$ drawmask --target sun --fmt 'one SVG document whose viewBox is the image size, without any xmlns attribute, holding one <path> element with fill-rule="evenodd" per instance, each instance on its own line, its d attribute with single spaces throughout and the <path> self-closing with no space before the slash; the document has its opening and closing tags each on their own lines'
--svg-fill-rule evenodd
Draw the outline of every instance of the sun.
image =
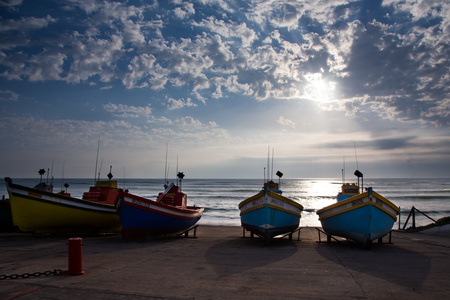
<svg viewBox="0 0 450 300">
<path fill-rule="evenodd" d="M 304 91 L 304 96 L 309 99 L 319 102 L 326 102 L 330 101 L 333 97 L 333 93 L 335 88 L 335 82 L 328 81 L 322 78 L 322 72 L 316 73 L 308 73 L 304 75 L 307 82 Z"/>
</svg>

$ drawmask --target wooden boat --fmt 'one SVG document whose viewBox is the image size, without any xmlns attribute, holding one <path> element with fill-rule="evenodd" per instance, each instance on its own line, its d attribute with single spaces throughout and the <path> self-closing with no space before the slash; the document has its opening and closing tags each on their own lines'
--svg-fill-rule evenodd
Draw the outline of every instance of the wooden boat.
<svg viewBox="0 0 450 300">
<path fill-rule="evenodd" d="M 360 193 L 359 182 L 359 178 L 364 176 L 361 172 L 356 169 L 355 174 L 358 178 L 358 184 L 343 184 L 341 192 L 337 195 L 337 203 L 325 207 L 317 211 L 324 231 L 329 234 L 343 237 L 353 241 L 365 248 L 370 248 L 372 241 L 381 238 L 386 235 L 391 231 L 399 213 L 399 208 L 390 201 L 377 193 L 370 187 L 364 192 Z"/>
<path fill-rule="evenodd" d="M 171 237 L 176 236 L 193 228 L 200 219 L 205 208 L 187 205 L 187 195 L 181 191 L 181 181 L 184 176 L 183 172 L 178 172 L 178 184 L 170 183 L 163 192 L 159 194 L 156 200 L 152 200 L 128 193 L 127 191 L 121 191 L 116 207 L 118 213 L 122 222 L 123 227 L 122 234 L 125 239 L 149 239 L 163 237 Z"/>
<path fill-rule="evenodd" d="M 119 194 L 119 190 L 117 187 L 117 181 L 111 179 L 112 175 L 111 172 L 109 180 L 97 180 L 95 186 L 90 187 L 89 192 L 84 193 L 83 199 L 73 198 L 65 191 L 55 193 L 47 186 L 41 184 L 34 188 L 31 188 L 16 184 L 9 178 L 5 178 L 7 188 L 9 195 L 13 222 L 21 231 L 39 233 L 99 233 L 120 232 L 121 228 L 120 219 L 116 212 L 114 204 Z"/>
<path fill-rule="evenodd" d="M 239 203 L 241 226 L 246 230 L 262 238 L 267 246 L 270 242 L 270 240 L 276 236 L 289 233 L 295 231 L 299 226 L 303 206 L 296 202 L 281 195 L 281 190 L 279 190 L 279 184 L 272 181 L 268 181 L 264 185 L 263 189 L 258 193 L 251 197 Z M 277 172 L 278 176 L 282 177 L 282 172 Z"/>
</svg>

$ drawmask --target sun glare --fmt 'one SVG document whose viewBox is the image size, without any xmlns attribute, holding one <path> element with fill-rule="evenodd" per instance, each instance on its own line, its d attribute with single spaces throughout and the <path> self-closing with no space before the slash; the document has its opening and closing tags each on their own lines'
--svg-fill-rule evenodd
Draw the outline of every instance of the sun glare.
<svg viewBox="0 0 450 300">
<path fill-rule="evenodd" d="M 333 97 L 333 92 L 335 88 L 335 83 L 326 80 L 322 78 L 322 73 L 309 73 L 304 76 L 307 82 L 304 90 L 304 94 L 307 99 L 309 99 L 320 102 L 325 102 L 330 101 Z"/>
</svg>

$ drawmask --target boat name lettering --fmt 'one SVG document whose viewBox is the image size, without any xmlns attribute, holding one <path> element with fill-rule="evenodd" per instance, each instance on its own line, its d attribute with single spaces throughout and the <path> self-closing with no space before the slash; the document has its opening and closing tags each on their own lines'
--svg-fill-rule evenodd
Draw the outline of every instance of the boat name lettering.
<svg viewBox="0 0 450 300">
<path fill-rule="evenodd" d="M 363 203 L 363 200 L 362 199 L 358 199 L 352 202 L 352 206 L 355 206 Z"/>
<path fill-rule="evenodd" d="M 284 207 L 284 202 L 280 200 L 274 199 L 272 197 L 271 202 L 271 203 L 276 205 L 279 206 Z"/>
<path fill-rule="evenodd" d="M 135 204 L 143 206 L 150 208 L 152 206 L 148 203 L 147 203 L 134 199 L 132 199 L 132 203 Z"/>
<path fill-rule="evenodd" d="M 377 199 L 376 200 L 376 204 L 381 205 L 379 206 L 383 206 L 383 202 L 381 200 Z"/>
<path fill-rule="evenodd" d="M 261 198 L 252 202 L 252 205 L 255 206 L 262 204 L 264 201 L 265 200 Z"/>
</svg>

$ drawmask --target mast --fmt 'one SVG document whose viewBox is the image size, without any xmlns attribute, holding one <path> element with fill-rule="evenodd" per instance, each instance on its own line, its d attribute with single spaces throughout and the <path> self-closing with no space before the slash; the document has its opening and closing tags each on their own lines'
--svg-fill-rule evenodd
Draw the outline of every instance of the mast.
<svg viewBox="0 0 450 300">
<path fill-rule="evenodd" d="M 98 175 L 98 180 L 100 180 L 100 176 L 103 162 L 103 158 L 102 158 L 99 170 Z"/>
<path fill-rule="evenodd" d="M 168 170 L 168 142 L 166 145 L 166 150 L 165 165 L 165 173 L 164 182 L 164 186 L 166 185 L 168 181 L 167 182 Z"/>
<path fill-rule="evenodd" d="M 63 190 L 63 186 L 64 176 L 65 160 L 63 162 L 62 174 L 61 183 L 61 190 Z"/>
<path fill-rule="evenodd" d="M 52 158 L 52 162 L 51 173 L 51 186 L 53 186 L 53 178 L 54 180 L 53 174 L 54 162 L 54 158 Z"/>
<path fill-rule="evenodd" d="M 270 180 L 270 146 L 268 146 L 268 150 L 267 163 L 267 182 L 271 181 Z"/>
<path fill-rule="evenodd" d="M 96 162 L 95 170 L 94 179 L 94 184 L 96 183 L 97 179 L 97 168 L 98 160 L 99 150 L 100 142 L 100 138 L 99 136 L 98 143 L 97 151 Z"/>
<path fill-rule="evenodd" d="M 271 174 L 271 181 L 273 181 L 273 172 L 274 168 L 273 170 L 274 155 L 274 149 L 272 149 L 272 159 Z"/>
</svg>

